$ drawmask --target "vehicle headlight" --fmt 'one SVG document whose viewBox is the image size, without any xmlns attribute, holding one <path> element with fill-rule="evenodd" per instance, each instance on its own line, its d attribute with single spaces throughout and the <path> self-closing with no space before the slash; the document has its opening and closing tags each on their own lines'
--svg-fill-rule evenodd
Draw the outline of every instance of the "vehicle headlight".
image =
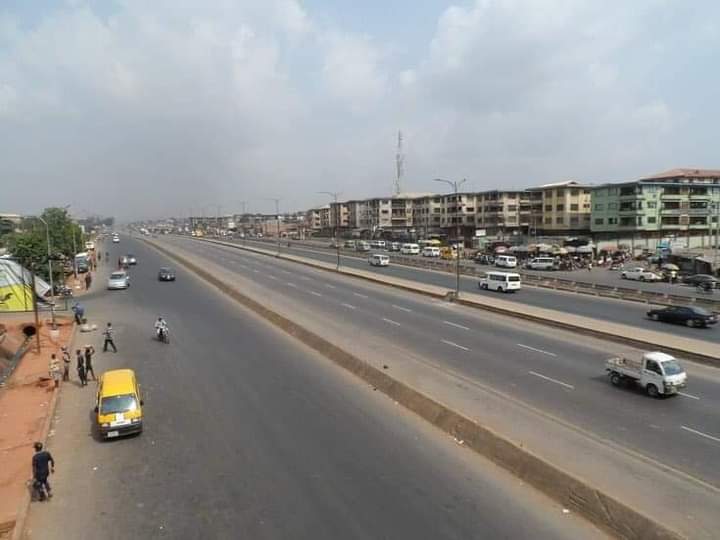
<svg viewBox="0 0 720 540">
<path fill-rule="evenodd" d="M 130 420 L 132 421 L 130 422 L 135 423 L 139 423 L 141 419 L 139 418 L 134 418 Z"/>
<path fill-rule="evenodd" d="M 102 423 L 101 426 L 102 427 L 106 428 L 111 426 L 110 425 L 109 423 Z"/>
</svg>

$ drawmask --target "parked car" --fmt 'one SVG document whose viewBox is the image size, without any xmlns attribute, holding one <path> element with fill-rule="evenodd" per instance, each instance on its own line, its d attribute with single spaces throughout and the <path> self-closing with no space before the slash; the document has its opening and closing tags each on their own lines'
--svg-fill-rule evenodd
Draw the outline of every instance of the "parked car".
<svg viewBox="0 0 720 540">
<path fill-rule="evenodd" d="M 128 274 L 124 271 L 116 271 L 111 274 L 108 280 L 107 287 L 108 290 L 118 290 L 125 289 L 129 288 L 130 284 L 130 279 Z"/>
<path fill-rule="evenodd" d="M 640 267 L 635 267 L 621 272 L 621 278 L 623 279 L 643 281 L 660 281 L 662 278 L 657 274 L 644 268 Z"/>
<path fill-rule="evenodd" d="M 389 256 L 382 254 L 371 254 L 368 259 L 368 263 L 373 266 L 388 266 L 390 262 Z"/>
<path fill-rule="evenodd" d="M 662 277 L 667 281 L 673 280 L 677 279 L 680 268 L 676 264 L 666 263 L 661 266 Z"/>
<path fill-rule="evenodd" d="M 517 267 L 517 261 L 516 257 L 507 255 L 499 255 L 495 257 L 495 266 L 500 267 L 513 268 Z"/>
<path fill-rule="evenodd" d="M 408 243 L 406 243 L 402 245 L 401 249 L 401 253 L 407 255 L 416 255 L 420 253 L 420 248 L 418 244 Z"/>
<path fill-rule="evenodd" d="M 386 242 L 383 240 L 372 240 L 370 243 L 370 247 L 374 249 L 385 249 L 386 247 Z"/>
<path fill-rule="evenodd" d="M 356 251 L 361 252 L 366 252 L 370 251 L 371 247 L 369 243 L 365 241 L 360 241 L 356 242 L 355 247 Z"/>
<path fill-rule="evenodd" d="M 399 252 L 401 249 L 401 243 L 397 242 L 390 242 L 388 246 L 388 250 L 392 252 Z"/>
<path fill-rule="evenodd" d="M 158 273 L 158 281 L 175 281 L 176 277 L 175 272 L 170 268 L 166 267 L 162 267 Z"/>
<path fill-rule="evenodd" d="M 491 255 L 483 254 L 479 253 L 474 257 L 474 261 L 478 264 L 487 265 L 493 265 L 495 261 L 495 258 Z"/>
<path fill-rule="evenodd" d="M 695 274 L 693 275 L 687 276 L 681 281 L 684 283 L 693 286 L 705 285 L 710 282 L 714 288 L 718 288 L 718 279 L 711 275 L 705 274 Z"/>
<path fill-rule="evenodd" d="M 439 247 L 427 246 L 422 249 L 421 255 L 424 257 L 440 257 L 441 253 L 441 251 Z"/>
<path fill-rule="evenodd" d="M 653 320 L 657 321 L 681 324 L 684 324 L 690 327 L 707 327 L 718 322 L 717 316 L 709 311 L 702 308 L 691 306 L 668 306 L 668 307 L 653 309 L 647 312 L 647 316 Z"/>
<path fill-rule="evenodd" d="M 538 257 L 531 259 L 527 262 L 526 267 L 533 270 L 557 270 L 558 266 L 556 263 L 554 258 L 550 257 Z"/>
<path fill-rule="evenodd" d="M 343 245 L 344 248 L 351 249 L 355 249 L 356 244 L 354 240 L 346 240 Z"/>
</svg>

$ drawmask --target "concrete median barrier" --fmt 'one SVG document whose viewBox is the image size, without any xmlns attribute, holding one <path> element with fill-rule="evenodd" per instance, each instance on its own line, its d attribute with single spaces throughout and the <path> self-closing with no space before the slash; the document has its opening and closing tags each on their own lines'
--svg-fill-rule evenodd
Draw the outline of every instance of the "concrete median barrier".
<svg viewBox="0 0 720 540">
<path fill-rule="evenodd" d="M 373 366 L 292 320 L 268 308 L 260 302 L 246 295 L 230 282 L 222 279 L 185 257 L 154 242 L 148 241 L 151 246 L 188 269 L 238 302 L 381 392 L 479 454 L 491 460 L 566 507 L 580 514 L 609 533 L 620 538 L 637 540 L 656 539 L 678 539 L 682 537 L 667 527 L 635 510 L 629 505 L 600 491 L 581 479 L 564 472 L 560 467 L 545 460 L 433 398 L 418 391 L 381 368 Z"/>
</svg>

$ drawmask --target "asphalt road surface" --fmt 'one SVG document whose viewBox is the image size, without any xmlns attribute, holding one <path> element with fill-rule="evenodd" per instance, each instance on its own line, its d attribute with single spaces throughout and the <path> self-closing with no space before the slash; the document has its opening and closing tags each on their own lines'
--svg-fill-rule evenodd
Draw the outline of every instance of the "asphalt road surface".
<svg viewBox="0 0 720 540">
<path fill-rule="evenodd" d="M 605 440 L 609 440 L 719 487 L 720 475 L 716 465 L 720 442 L 720 378 L 717 369 L 688 363 L 689 387 L 678 397 L 658 400 L 649 398 L 641 390 L 616 388 L 610 385 L 604 370 L 604 360 L 625 347 L 501 316 L 488 316 L 487 312 L 432 301 L 422 296 L 395 290 L 298 264 L 215 244 L 183 238 L 165 238 L 164 242 L 186 249 L 298 302 L 314 313 L 326 313 L 329 319 L 348 321 L 348 333 L 354 329 L 386 338 L 403 350 L 491 386 Z"/>
<path fill-rule="evenodd" d="M 49 447 L 57 461 L 53 501 L 33 504 L 27 525 L 30 539 L 163 538 L 344 538 L 604 538 L 597 530 L 460 445 L 309 350 L 248 313 L 179 267 L 175 284 L 156 281 L 157 269 L 168 262 L 145 245 L 125 240 L 110 247 L 112 262 L 129 250 L 139 257 L 139 265 L 131 270 L 132 284 L 128 291 L 95 291 L 84 300 L 91 323 L 114 322 L 119 353 L 98 353 L 95 363 L 97 371 L 120 367 L 135 368 L 145 395 L 145 432 L 137 437 L 99 443 L 92 435 L 93 387 L 64 386 Z M 152 339 L 152 323 L 160 313 L 169 321 L 171 344 L 162 344 Z M 100 335 L 81 336 L 76 344 L 100 343 Z"/>
<path fill-rule="evenodd" d="M 659 323 L 649 320 L 646 316 L 648 305 L 636 302 L 623 301 L 529 286 L 525 286 L 519 293 L 502 295 L 503 300 L 530 305 L 612 322 L 640 328 L 663 331 L 670 334 L 698 339 L 720 344 L 720 326 L 710 328 L 689 328 L 684 326 Z M 379 268 L 370 266 L 365 258 L 342 256 L 343 266 L 444 287 L 454 291 L 456 279 L 454 274 L 435 271 L 430 271 L 397 264 Z M 281 248 L 283 252 L 331 263 L 337 261 L 335 252 L 313 248 L 297 247 L 288 249 L 286 246 Z M 477 278 L 461 276 L 461 290 L 481 294 L 495 296 L 498 292 L 479 290 Z M 667 284 L 645 284 L 624 281 L 625 286 L 668 287 Z M 250 245 L 272 250 L 275 246 L 267 242 L 250 242 Z M 233 240 L 234 243 L 241 244 L 242 240 Z M 597 272 L 607 272 L 605 269 Z"/>
</svg>

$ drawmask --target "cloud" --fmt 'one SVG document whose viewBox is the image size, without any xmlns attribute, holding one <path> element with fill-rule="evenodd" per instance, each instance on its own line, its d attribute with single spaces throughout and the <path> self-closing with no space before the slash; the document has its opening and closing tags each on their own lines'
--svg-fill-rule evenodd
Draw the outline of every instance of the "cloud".
<svg viewBox="0 0 720 540">
<path fill-rule="evenodd" d="M 397 129 L 403 129 L 406 151 L 406 191 L 434 190 L 433 177 L 467 177 L 475 189 L 531 185 L 571 177 L 589 180 L 628 179 L 672 166 L 715 166 L 713 119 L 720 113 L 716 98 L 720 5 L 707 1 L 690 6 L 659 0 L 602 3 L 577 0 L 482 0 L 450 6 L 438 13 L 433 33 L 414 35 L 413 47 L 398 42 L 388 17 L 403 25 L 402 10 L 386 12 L 360 2 L 354 9 L 358 20 L 352 30 L 333 20 L 322 3 L 296 0 L 153 0 L 125 0 L 112 4 L 90 1 L 65 3 L 31 20 L 8 12 L 0 15 L 0 155 L 12 198 L 3 202 L 22 212 L 62 202 L 122 217 L 186 213 L 203 205 L 223 203 L 226 210 L 239 208 L 238 200 L 251 200 L 250 209 L 271 211 L 267 197 L 284 196 L 283 208 L 303 208 L 319 202 L 316 191 L 339 190 L 350 198 L 391 192 Z"/>
</svg>

